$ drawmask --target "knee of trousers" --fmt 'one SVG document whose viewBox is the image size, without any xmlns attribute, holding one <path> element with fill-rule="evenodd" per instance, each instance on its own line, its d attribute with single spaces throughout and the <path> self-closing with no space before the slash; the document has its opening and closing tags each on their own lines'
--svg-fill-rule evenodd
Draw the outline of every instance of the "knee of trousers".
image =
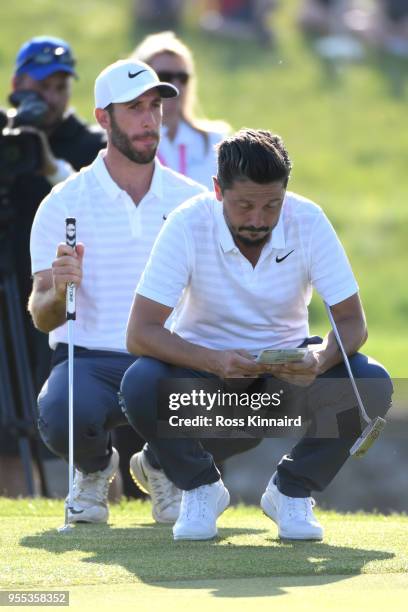
<svg viewBox="0 0 408 612">
<path fill-rule="evenodd" d="M 392 404 L 393 384 L 387 369 L 378 362 L 371 358 L 361 354 L 357 354 L 351 358 L 351 364 L 357 385 L 368 413 L 370 417 L 383 416 L 387 413 Z"/>
<path fill-rule="evenodd" d="M 120 393 L 122 402 L 122 409 L 132 426 L 139 431 L 143 432 L 153 426 L 156 427 L 157 417 L 157 401 L 159 380 L 171 377 L 171 365 L 149 357 L 140 357 L 127 370 L 122 380 Z"/>
<path fill-rule="evenodd" d="M 46 446 L 54 453 L 59 456 L 64 457 L 68 456 L 69 448 L 69 432 L 68 405 L 66 401 L 59 403 L 54 403 L 43 401 L 40 396 L 39 403 L 39 407 L 38 428 L 42 439 Z M 104 429 L 103 424 L 94 422 L 85 414 L 79 413 L 74 410 L 74 450 L 76 455 L 87 456 L 91 456 L 100 451 L 100 445 L 103 439 L 103 444 L 105 444 L 107 433 Z"/>
</svg>

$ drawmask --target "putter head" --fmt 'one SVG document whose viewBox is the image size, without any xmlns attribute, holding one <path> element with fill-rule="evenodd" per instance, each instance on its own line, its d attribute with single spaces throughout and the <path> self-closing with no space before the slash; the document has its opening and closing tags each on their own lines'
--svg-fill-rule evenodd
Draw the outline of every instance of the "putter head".
<svg viewBox="0 0 408 612">
<path fill-rule="evenodd" d="M 364 430 L 362 434 L 356 441 L 350 450 L 350 455 L 355 457 L 359 457 L 363 456 L 372 445 L 376 441 L 387 422 L 381 417 L 376 417 Z"/>
</svg>

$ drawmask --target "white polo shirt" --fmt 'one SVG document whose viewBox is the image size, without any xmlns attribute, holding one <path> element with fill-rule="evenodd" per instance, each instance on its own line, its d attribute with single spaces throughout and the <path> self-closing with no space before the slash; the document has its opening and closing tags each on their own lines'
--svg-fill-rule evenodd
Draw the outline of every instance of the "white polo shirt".
<svg viewBox="0 0 408 612">
<path fill-rule="evenodd" d="M 104 160 L 105 151 L 101 151 L 93 163 L 53 189 L 40 205 L 35 217 L 31 234 L 32 273 L 51 268 L 58 242 L 65 242 L 65 217 L 75 217 L 77 221 L 77 242 L 82 242 L 85 246 L 83 265 L 83 280 L 77 292 L 76 307 L 75 344 L 92 349 L 125 350 L 125 339 L 126 327 L 135 289 L 147 261 L 154 241 L 168 214 L 176 207 L 193 196 L 206 191 L 204 187 L 164 167 L 156 160 L 151 186 L 148 192 L 137 206 L 126 192 L 115 183 L 107 170 Z M 54 348 L 57 342 L 67 342 L 67 327 L 63 325 L 50 333 L 50 346 Z"/>
<path fill-rule="evenodd" d="M 158 153 L 158 157 L 163 164 L 180 173 L 206 186 L 209 190 L 213 191 L 213 183 L 212 176 L 217 174 L 217 158 L 215 149 L 215 145 L 221 141 L 227 134 L 226 132 L 216 131 L 207 132 L 208 141 L 207 147 L 203 135 L 182 120 L 178 126 L 176 137 L 172 140 L 168 139 L 167 128 L 163 125 Z"/>
<path fill-rule="evenodd" d="M 345 252 L 333 228 L 320 207 L 305 198 L 287 192 L 279 220 L 255 267 L 245 258 L 236 246 L 224 219 L 222 205 L 212 194 L 205 194 L 185 203 L 172 213 L 159 235 L 136 291 L 141 295 L 169 307 L 176 307 L 171 329 L 189 342 L 215 349 L 246 349 L 255 354 L 264 348 L 289 348 L 299 346 L 309 334 L 308 309 L 314 287 L 331 306 L 357 293 L 358 287 Z"/>
</svg>

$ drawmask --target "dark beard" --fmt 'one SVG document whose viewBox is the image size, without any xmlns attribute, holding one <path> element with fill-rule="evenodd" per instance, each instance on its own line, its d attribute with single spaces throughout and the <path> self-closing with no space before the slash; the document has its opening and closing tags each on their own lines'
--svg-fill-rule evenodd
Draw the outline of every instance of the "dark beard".
<svg viewBox="0 0 408 612">
<path fill-rule="evenodd" d="M 270 238 L 272 231 L 272 229 L 268 227 L 258 228 L 246 227 L 242 226 L 235 230 L 231 223 L 225 210 L 225 208 L 223 212 L 225 221 L 231 233 L 235 243 L 238 245 L 240 242 L 243 246 L 250 247 L 255 247 L 262 246 L 267 243 Z M 254 234 L 256 234 L 256 230 L 260 231 L 260 230 L 268 232 L 267 234 L 260 238 L 251 239 L 245 236 L 242 236 L 239 232 L 245 229 L 255 229 Z"/>
<path fill-rule="evenodd" d="M 157 151 L 158 141 L 153 150 L 143 153 L 135 150 L 129 138 L 125 133 L 121 131 L 114 118 L 111 114 L 111 142 L 127 159 L 138 164 L 148 164 L 154 160 Z"/>
<path fill-rule="evenodd" d="M 234 237 L 236 241 L 240 242 L 245 246 L 252 247 L 258 246 L 262 246 L 268 241 L 270 237 L 270 233 L 260 238 L 254 239 L 252 240 L 246 237 L 236 234 Z"/>
</svg>

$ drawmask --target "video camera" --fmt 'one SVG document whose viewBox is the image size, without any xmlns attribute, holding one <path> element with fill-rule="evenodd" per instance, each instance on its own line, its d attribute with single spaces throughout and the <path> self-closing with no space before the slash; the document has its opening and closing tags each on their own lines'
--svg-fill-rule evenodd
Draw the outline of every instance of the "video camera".
<svg viewBox="0 0 408 612">
<path fill-rule="evenodd" d="M 38 134 L 20 129 L 25 126 L 41 128 L 49 106 L 37 92 L 29 90 L 14 91 L 9 97 L 9 101 L 16 108 L 7 112 L 0 108 L 0 182 L 10 184 L 18 175 L 36 172 L 42 166 L 42 146 Z"/>
</svg>

